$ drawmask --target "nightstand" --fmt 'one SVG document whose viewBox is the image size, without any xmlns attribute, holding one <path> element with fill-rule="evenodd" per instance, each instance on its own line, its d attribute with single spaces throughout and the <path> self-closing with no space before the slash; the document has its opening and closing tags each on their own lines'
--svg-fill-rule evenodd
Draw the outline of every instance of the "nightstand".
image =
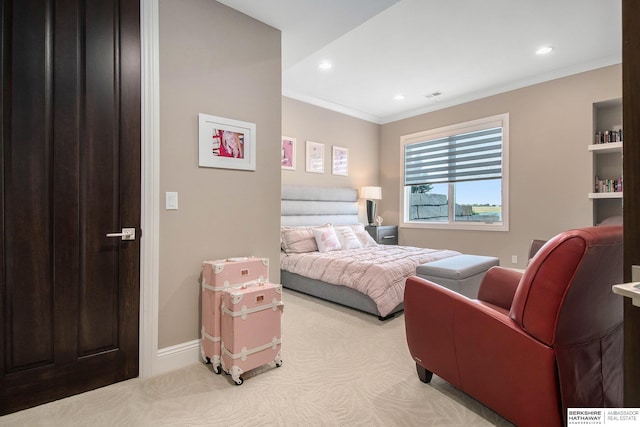
<svg viewBox="0 0 640 427">
<path fill-rule="evenodd" d="M 398 227 L 395 225 L 382 226 L 366 226 L 365 228 L 377 243 L 387 245 L 398 245 Z"/>
</svg>

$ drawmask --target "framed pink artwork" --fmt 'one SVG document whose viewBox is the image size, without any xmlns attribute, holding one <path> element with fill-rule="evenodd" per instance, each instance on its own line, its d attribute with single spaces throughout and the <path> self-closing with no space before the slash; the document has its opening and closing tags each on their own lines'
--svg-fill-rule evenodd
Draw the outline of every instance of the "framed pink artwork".
<svg viewBox="0 0 640 427">
<path fill-rule="evenodd" d="M 199 167 L 205 167 L 249 170 L 255 171 L 256 165 L 256 125 L 252 123 L 199 113 Z"/>
<path fill-rule="evenodd" d="M 296 139 L 290 137 L 282 136 L 281 141 L 281 168 L 284 170 L 296 170 Z"/>
</svg>

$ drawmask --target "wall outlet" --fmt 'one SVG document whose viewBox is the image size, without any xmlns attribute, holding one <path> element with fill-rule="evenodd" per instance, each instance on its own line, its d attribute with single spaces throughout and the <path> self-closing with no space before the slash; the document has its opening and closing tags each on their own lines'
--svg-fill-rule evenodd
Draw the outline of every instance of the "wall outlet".
<svg viewBox="0 0 640 427">
<path fill-rule="evenodd" d="M 518 259 L 517 255 L 512 255 L 511 260 L 512 264 L 516 264 L 518 263 Z"/>
</svg>

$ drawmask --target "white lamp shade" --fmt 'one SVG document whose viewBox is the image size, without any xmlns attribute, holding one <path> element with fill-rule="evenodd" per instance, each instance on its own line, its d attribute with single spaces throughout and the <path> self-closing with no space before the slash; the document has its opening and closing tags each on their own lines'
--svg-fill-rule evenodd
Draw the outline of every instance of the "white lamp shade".
<svg viewBox="0 0 640 427">
<path fill-rule="evenodd" d="M 371 186 L 363 186 L 365 187 L 361 187 L 360 196 L 361 198 L 365 199 L 376 200 L 380 200 L 382 197 L 382 191 L 381 187 Z"/>
</svg>

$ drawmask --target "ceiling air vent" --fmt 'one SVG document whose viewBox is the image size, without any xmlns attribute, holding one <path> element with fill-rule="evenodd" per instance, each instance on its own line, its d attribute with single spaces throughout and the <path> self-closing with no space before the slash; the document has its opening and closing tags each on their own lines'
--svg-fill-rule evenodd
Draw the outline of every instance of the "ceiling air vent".
<svg viewBox="0 0 640 427">
<path fill-rule="evenodd" d="M 438 91 L 436 91 L 425 95 L 425 97 L 429 99 L 443 95 L 442 94 L 442 92 Z"/>
</svg>

